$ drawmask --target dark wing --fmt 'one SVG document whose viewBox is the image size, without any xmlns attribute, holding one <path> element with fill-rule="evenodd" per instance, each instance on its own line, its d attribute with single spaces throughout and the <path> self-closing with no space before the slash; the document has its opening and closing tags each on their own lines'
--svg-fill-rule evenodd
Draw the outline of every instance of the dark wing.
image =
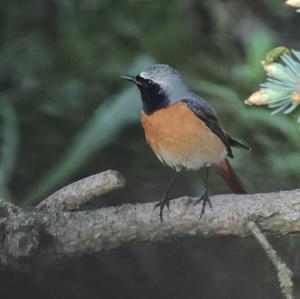
<svg viewBox="0 0 300 299">
<path fill-rule="evenodd" d="M 230 146 L 243 148 L 249 150 L 249 147 L 237 141 L 230 136 L 227 132 L 223 130 L 218 120 L 216 113 L 212 107 L 203 99 L 197 96 L 185 99 L 182 100 L 195 115 L 202 120 L 211 131 L 218 136 L 223 143 L 226 147 L 228 156 L 233 158 L 233 154 Z"/>
<path fill-rule="evenodd" d="M 229 142 L 232 147 L 234 147 L 242 149 L 248 150 L 248 151 L 252 149 L 248 146 L 249 145 L 244 144 L 239 141 L 238 141 L 232 137 L 226 132 L 225 133 L 229 139 Z"/>
</svg>

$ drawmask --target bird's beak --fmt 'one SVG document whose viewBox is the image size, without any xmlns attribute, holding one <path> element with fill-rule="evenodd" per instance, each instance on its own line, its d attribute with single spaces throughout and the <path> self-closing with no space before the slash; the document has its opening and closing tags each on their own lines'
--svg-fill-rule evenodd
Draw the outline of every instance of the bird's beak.
<svg viewBox="0 0 300 299">
<path fill-rule="evenodd" d="M 121 78 L 128 81 L 133 83 L 137 85 L 141 85 L 141 83 L 137 80 L 135 76 L 120 76 Z"/>
</svg>

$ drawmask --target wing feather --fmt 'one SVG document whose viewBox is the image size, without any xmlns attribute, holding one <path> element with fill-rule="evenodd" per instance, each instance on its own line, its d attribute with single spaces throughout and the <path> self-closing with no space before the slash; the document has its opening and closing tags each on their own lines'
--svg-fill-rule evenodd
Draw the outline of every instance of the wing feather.
<svg viewBox="0 0 300 299">
<path fill-rule="evenodd" d="M 227 155 L 233 159 L 233 155 L 232 151 L 231 146 L 245 149 L 250 150 L 249 147 L 234 139 L 222 128 L 220 124 L 215 111 L 205 100 L 200 97 L 193 96 L 193 97 L 182 100 L 187 106 L 197 117 L 201 119 L 212 132 L 217 135 L 226 147 L 227 151 Z"/>
</svg>

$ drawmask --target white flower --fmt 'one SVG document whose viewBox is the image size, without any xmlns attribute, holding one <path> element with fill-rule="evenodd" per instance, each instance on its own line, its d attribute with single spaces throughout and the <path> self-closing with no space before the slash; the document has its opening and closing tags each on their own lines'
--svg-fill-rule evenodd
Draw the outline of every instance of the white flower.
<svg viewBox="0 0 300 299">
<path fill-rule="evenodd" d="M 287 114 L 295 110 L 300 104 L 300 51 L 291 51 L 283 47 L 278 47 L 268 53 L 265 59 L 262 63 L 265 70 L 268 76 L 266 81 L 261 85 L 261 89 L 250 96 L 245 102 L 246 104 L 253 105 L 268 105 L 268 107 L 274 109 L 273 114 L 280 112 Z"/>
<path fill-rule="evenodd" d="M 300 7 L 300 0 L 287 0 L 286 3 L 288 5 L 294 7 Z"/>
<path fill-rule="evenodd" d="M 264 90 L 262 89 L 252 94 L 249 98 L 244 101 L 245 104 L 252 105 L 266 105 L 268 102 L 269 96 L 267 92 Z"/>
<path fill-rule="evenodd" d="M 291 75 L 283 65 L 279 63 L 267 63 L 264 61 L 262 61 L 262 64 L 265 70 L 268 75 L 269 76 L 279 80 L 287 80 L 287 81 L 291 80 Z"/>
</svg>

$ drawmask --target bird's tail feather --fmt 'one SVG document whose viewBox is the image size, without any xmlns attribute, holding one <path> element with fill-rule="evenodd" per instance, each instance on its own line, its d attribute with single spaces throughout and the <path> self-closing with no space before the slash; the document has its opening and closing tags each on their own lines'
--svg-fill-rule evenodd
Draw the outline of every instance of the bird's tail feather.
<svg viewBox="0 0 300 299">
<path fill-rule="evenodd" d="M 230 136 L 228 134 L 230 146 L 246 150 L 251 150 L 251 148 L 247 145 L 239 141 L 238 141 Z"/>
<path fill-rule="evenodd" d="M 234 193 L 237 194 L 247 194 L 247 192 L 241 181 L 235 172 L 227 159 L 226 159 L 222 162 L 217 164 L 213 164 L 212 167 L 217 173 L 217 174 L 223 178 L 223 179 Z"/>
</svg>

